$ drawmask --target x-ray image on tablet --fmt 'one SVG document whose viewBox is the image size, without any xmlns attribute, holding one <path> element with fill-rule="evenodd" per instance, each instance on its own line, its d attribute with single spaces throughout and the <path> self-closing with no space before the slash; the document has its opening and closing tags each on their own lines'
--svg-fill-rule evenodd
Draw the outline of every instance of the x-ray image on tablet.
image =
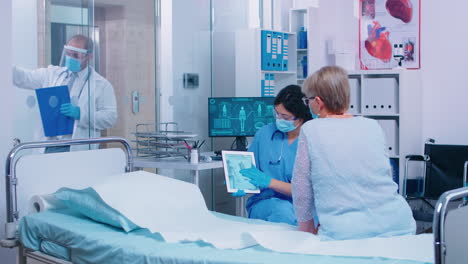
<svg viewBox="0 0 468 264">
<path fill-rule="evenodd" d="M 241 174 L 239 170 L 250 168 L 255 165 L 254 152 L 236 151 L 222 151 L 222 155 L 225 177 L 227 189 L 229 193 L 237 192 L 238 190 L 242 190 L 247 193 L 258 193 L 261 191 L 257 187 L 250 183 L 249 179 Z"/>
</svg>

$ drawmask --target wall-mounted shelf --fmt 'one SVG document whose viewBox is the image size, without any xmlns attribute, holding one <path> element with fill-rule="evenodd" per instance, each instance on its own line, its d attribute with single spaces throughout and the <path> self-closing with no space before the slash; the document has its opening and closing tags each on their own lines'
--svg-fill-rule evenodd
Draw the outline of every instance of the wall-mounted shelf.
<svg viewBox="0 0 468 264">
<path fill-rule="evenodd" d="M 401 186 L 404 173 L 404 156 L 415 153 L 422 153 L 422 149 L 420 112 L 413 109 L 420 109 L 421 102 L 419 74 L 419 71 L 397 70 L 376 70 L 370 71 L 360 70 L 358 71 L 352 71 L 348 73 L 350 84 L 350 107 L 348 112 L 356 116 L 361 116 L 377 120 L 381 126 L 386 137 L 387 147 L 389 157 L 393 160 L 394 165 L 399 173 L 393 177 Z"/>
<path fill-rule="evenodd" d="M 264 70 L 260 71 L 263 73 L 267 73 L 282 74 L 296 74 L 296 72 L 294 71 L 265 71 Z"/>
<path fill-rule="evenodd" d="M 298 73 L 301 73 L 296 81 L 300 86 L 303 82 L 302 78 L 303 66 L 301 61 L 305 55 L 307 58 L 307 66 L 306 73 L 307 77 L 313 70 L 311 67 L 311 53 L 313 47 L 317 47 L 316 43 L 310 41 L 313 37 L 310 30 L 309 31 L 312 20 L 312 11 L 316 8 L 310 7 L 306 8 L 294 8 L 290 9 L 290 16 L 289 30 L 296 33 L 296 44 L 299 40 L 299 33 L 302 27 L 306 30 L 307 39 L 307 43 L 306 48 L 300 48 L 296 45 L 297 51 L 297 56 L 295 61 Z"/>
<path fill-rule="evenodd" d="M 249 29 L 247 30 L 241 30 L 236 32 L 235 36 L 236 72 L 235 96 L 244 97 L 274 96 L 284 87 L 291 84 L 296 83 L 297 71 L 297 51 L 296 53 L 297 40 L 295 32 L 276 32 L 288 35 L 287 50 L 287 71 L 271 70 L 262 70 L 262 29 Z M 284 48 L 283 51 L 283 64 L 284 62 Z M 265 93 L 266 89 L 269 92 Z M 265 88 L 261 89 L 263 85 Z"/>
</svg>

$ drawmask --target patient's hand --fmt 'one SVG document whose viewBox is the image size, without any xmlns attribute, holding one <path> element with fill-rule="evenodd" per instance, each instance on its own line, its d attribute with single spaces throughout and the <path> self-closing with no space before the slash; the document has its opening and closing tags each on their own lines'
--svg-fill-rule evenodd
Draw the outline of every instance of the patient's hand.
<svg viewBox="0 0 468 264">
<path fill-rule="evenodd" d="M 315 227 L 314 220 L 312 219 L 305 222 L 298 222 L 299 229 L 300 231 L 312 233 L 312 234 L 317 235 L 320 225 L 319 223 L 316 229 Z"/>
</svg>

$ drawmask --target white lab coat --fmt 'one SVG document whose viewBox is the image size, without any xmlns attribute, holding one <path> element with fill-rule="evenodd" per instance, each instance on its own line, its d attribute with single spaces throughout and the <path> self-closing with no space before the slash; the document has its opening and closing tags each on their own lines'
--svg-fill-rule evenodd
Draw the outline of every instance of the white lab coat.
<svg viewBox="0 0 468 264">
<path fill-rule="evenodd" d="M 80 120 L 75 120 L 72 139 L 81 139 L 99 137 L 101 130 L 111 128 L 115 123 L 117 119 L 117 113 L 115 93 L 111 84 L 91 67 L 89 67 L 90 71 L 86 68 L 79 72 L 72 86 L 70 93 L 71 98 L 75 97 L 78 98 L 78 105 L 80 108 Z M 66 67 L 51 66 L 34 70 L 28 70 L 17 67 L 13 68 L 13 83 L 20 88 L 29 89 L 35 89 L 54 86 L 67 85 L 68 82 L 67 77 L 69 72 Z M 35 128 L 35 140 L 52 140 L 46 137 L 45 138 L 42 126 Z M 72 146 L 70 151 L 83 150 L 88 149 L 88 146 Z M 71 137 L 63 136 L 52 139 L 66 139 Z"/>
</svg>

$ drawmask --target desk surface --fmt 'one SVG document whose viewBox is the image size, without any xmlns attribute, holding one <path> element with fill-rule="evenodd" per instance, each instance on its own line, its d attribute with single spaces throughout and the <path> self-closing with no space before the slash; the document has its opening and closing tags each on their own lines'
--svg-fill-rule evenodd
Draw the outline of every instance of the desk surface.
<svg viewBox="0 0 468 264">
<path fill-rule="evenodd" d="M 134 167 L 145 168 L 173 169 L 190 170 L 203 170 L 220 168 L 224 167 L 222 161 L 217 161 L 219 160 L 209 162 L 201 161 L 197 164 L 192 164 L 182 157 L 178 157 L 158 158 L 158 159 L 151 157 L 134 157 Z"/>
</svg>

